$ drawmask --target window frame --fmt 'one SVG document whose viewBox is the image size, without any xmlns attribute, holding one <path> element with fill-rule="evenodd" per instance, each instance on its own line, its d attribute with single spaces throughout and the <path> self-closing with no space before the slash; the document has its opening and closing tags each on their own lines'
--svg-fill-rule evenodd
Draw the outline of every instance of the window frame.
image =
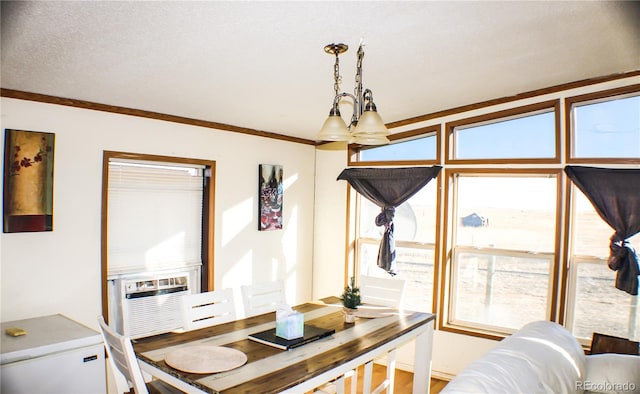
<svg viewBox="0 0 640 394">
<path fill-rule="evenodd" d="M 348 149 L 348 165 L 356 167 L 359 166 L 387 166 L 391 165 L 398 166 L 406 166 L 435 165 L 440 162 L 441 154 L 441 126 L 437 124 L 391 135 L 389 138 L 391 144 L 402 143 L 410 140 L 435 136 L 436 140 L 436 158 L 431 160 L 406 160 L 384 161 L 371 161 L 359 160 L 360 152 L 367 149 L 375 148 L 377 146 L 366 146 L 354 144 L 349 144 Z"/>
<path fill-rule="evenodd" d="M 101 231 L 101 278 L 102 316 L 109 316 L 108 293 L 108 241 L 107 237 L 108 231 L 108 195 L 109 163 L 111 159 L 121 159 L 172 164 L 200 165 L 205 167 L 203 198 L 202 233 L 201 256 L 202 260 L 201 273 L 201 291 L 213 290 L 214 280 L 214 234 L 215 212 L 215 183 L 216 161 L 168 156 L 112 151 L 103 151 L 103 152 L 102 175 Z"/>
<path fill-rule="evenodd" d="M 565 137 L 566 143 L 565 150 L 566 162 L 569 164 L 636 164 L 640 163 L 640 157 L 636 159 L 632 158 L 605 158 L 599 157 L 595 158 L 581 157 L 577 157 L 573 156 L 574 144 L 575 139 L 573 127 L 574 107 L 585 104 L 609 101 L 630 96 L 640 95 L 640 84 L 636 84 L 627 86 L 565 98 L 564 102 L 565 114 Z"/>
<path fill-rule="evenodd" d="M 550 100 L 541 102 L 480 115 L 447 122 L 445 126 L 446 136 L 444 140 L 445 144 L 445 149 L 444 164 L 460 164 L 460 165 L 489 163 L 496 164 L 537 164 L 560 163 L 561 152 L 560 143 L 560 100 Z M 471 126 L 482 124 L 498 123 L 504 121 L 515 118 L 521 118 L 547 111 L 554 113 L 555 135 L 554 157 L 550 158 L 511 158 L 505 159 L 501 158 L 497 159 L 457 159 L 454 154 L 456 145 L 455 136 L 456 129 L 465 126 Z"/>
<path fill-rule="evenodd" d="M 564 276 L 562 293 L 559 300 L 560 312 L 560 318 L 559 322 L 565 326 L 572 334 L 576 323 L 575 308 L 575 303 L 577 292 L 578 266 L 581 264 L 591 264 L 596 263 L 607 264 L 607 257 L 601 257 L 592 255 L 575 253 L 575 238 L 576 234 L 574 228 L 576 225 L 576 193 L 580 193 L 578 188 L 567 176 L 565 185 L 567 195 L 565 209 L 565 227 L 564 231 L 566 235 L 563 239 L 563 248 L 565 252 L 563 258 Z M 581 338 L 576 336 L 579 342 L 585 347 L 591 344 L 591 338 Z M 608 236 L 602 238 L 603 243 L 607 242 Z M 640 238 L 640 233 L 635 236 Z M 611 229 L 612 234 L 615 231 Z"/>
<path fill-rule="evenodd" d="M 362 196 L 355 192 L 352 192 L 352 188 L 349 184 L 347 193 L 348 205 L 356 211 L 353 229 L 349 230 L 349 220 L 347 220 L 347 226 L 348 232 L 352 230 L 353 242 L 347 242 L 347 257 L 345 267 L 345 279 L 351 275 L 359 276 L 361 272 L 360 264 L 362 244 L 380 244 L 380 239 L 370 237 L 360 236 L 360 226 L 357 222 L 361 212 Z M 440 297 L 439 290 L 437 283 L 442 268 L 438 256 L 440 248 L 441 237 L 440 232 L 436 231 L 435 238 L 433 243 L 427 242 L 395 240 L 396 247 L 413 248 L 425 250 L 433 249 L 434 260 L 433 263 L 434 270 L 432 279 L 433 287 L 432 291 L 431 310 L 436 313 Z M 440 208 L 442 203 L 441 196 L 443 174 L 441 170 L 436 177 L 430 182 L 436 182 L 435 221 L 436 227 L 441 219 Z M 350 270 L 348 262 L 351 255 L 353 259 L 353 268 Z M 350 217 L 349 211 L 346 216 Z"/>
<path fill-rule="evenodd" d="M 513 332 L 508 330 L 496 330 L 475 324 L 462 325 L 452 321 L 455 278 L 453 274 L 454 264 L 453 257 L 455 245 L 453 246 L 455 226 L 452 222 L 456 206 L 456 202 L 453 196 L 455 192 L 453 185 L 455 177 L 459 175 L 496 176 L 519 176 L 523 175 L 538 176 L 556 176 L 556 207 L 555 232 L 552 263 L 549 281 L 547 318 L 554 322 L 558 312 L 557 300 L 559 296 L 560 288 L 558 279 L 561 274 L 561 255 L 560 250 L 562 243 L 561 230 L 563 226 L 563 220 L 562 197 L 563 193 L 562 184 L 564 175 L 561 169 L 529 168 L 477 168 L 465 167 L 463 168 L 443 169 L 446 175 L 446 181 L 444 185 L 444 211 L 450 220 L 444 220 L 443 237 L 440 260 L 445 269 L 439 283 L 443 296 L 439 308 L 439 328 L 445 331 L 474 335 L 491 339 L 499 339 Z M 515 251 L 515 253 L 527 251 Z"/>
<path fill-rule="evenodd" d="M 457 278 L 450 274 L 451 280 L 449 291 L 449 298 L 452 302 L 448 302 L 447 315 L 447 320 L 442 329 L 447 329 L 453 331 L 456 327 L 458 332 L 462 332 L 470 328 L 474 331 L 491 332 L 496 332 L 505 335 L 510 335 L 517 331 L 515 328 L 511 330 L 507 328 L 497 329 L 497 326 L 462 320 L 458 322 L 454 319 L 456 310 L 457 303 L 453 301 L 457 297 L 454 290 L 457 288 Z M 467 246 L 462 246 L 458 247 L 454 247 L 449 251 L 452 258 L 449 268 L 451 273 L 458 268 L 458 263 L 454 258 L 458 253 L 473 252 L 490 256 L 498 254 L 491 251 L 500 252 L 499 256 L 514 257 L 524 256 L 529 257 L 533 256 L 537 257 L 541 256 L 550 259 L 549 270 L 549 277 L 554 278 L 557 266 L 557 256 L 553 253 L 540 253 L 532 254 L 525 251 L 483 247 L 475 248 Z M 553 313 L 554 304 L 553 299 L 554 285 L 554 281 L 550 278 L 547 293 L 547 306 L 545 309 L 545 318 L 549 320 Z"/>
<path fill-rule="evenodd" d="M 576 163 L 618 168 L 633 167 L 640 163 L 640 158 L 622 159 L 570 159 L 571 127 L 571 105 L 586 100 L 605 100 L 622 95 L 630 95 L 640 92 L 640 84 L 633 84 L 636 80 L 628 79 L 627 85 L 619 87 L 620 83 L 612 83 L 618 77 L 601 80 L 589 80 L 526 93 L 511 97 L 483 102 L 389 124 L 388 128 L 399 127 L 405 128 L 409 123 L 421 124 L 432 123 L 427 127 L 436 129 L 440 125 L 440 134 L 438 160 L 429 164 L 443 166 L 437 178 L 438 186 L 436 211 L 436 252 L 434 266 L 433 311 L 438 317 L 437 329 L 454 333 L 492 339 L 501 339 L 510 334 L 476 327 L 448 324 L 445 318 L 449 307 L 451 286 L 450 237 L 452 208 L 449 194 L 450 174 L 458 172 L 479 173 L 554 173 L 558 182 L 556 213 L 553 276 L 550 280 L 549 319 L 562 325 L 569 324 L 568 308 L 574 308 L 575 302 L 571 281 L 572 240 L 573 201 L 571 196 L 572 184 L 564 172 L 565 165 Z M 555 157 L 540 159 L 533 158 L 519 159 L 453 160 L 451 156 L 452 148 L 451 138 L 455 127 L 469 123 L 487 122 L 552 108 L 555 113 Z M 357 205 L 359 197 L 347 187 L 347 230 L 345 260 L 345 273 L 357 271 L 358 259 L 356 255 L 358 236 L 357 231 L 359 216 Z M 412 162 L 358 162 L 358 152 L 361 146 L 349 145 L 348 162 L 350 166 L 364 165 L 379 166 L 420 165 Z M 585 91 L 592 91 L 586 94 L 571 95 Z M 419 137 L 419 133 L 413 133 L 411 137 Z M 523 102 L 532 102 L 532 104 L 518 105 Z M 391 143 L 396 141 L 392 134 Z M 602 87 L 598 84 L 609 84 Z"/>
</svg>

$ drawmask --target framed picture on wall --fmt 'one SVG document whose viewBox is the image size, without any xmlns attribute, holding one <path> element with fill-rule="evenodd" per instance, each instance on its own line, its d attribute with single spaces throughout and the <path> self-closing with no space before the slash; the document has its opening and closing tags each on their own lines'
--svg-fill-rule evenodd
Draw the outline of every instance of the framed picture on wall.
<svg viewBox="0 0 640 394">
<path fill-rule="evenodd" d="M 7 233 L 24 232 L 53 231 L 53 197 L 54 133 L 5 129 L 3 209 L 3 232 Z"/>
<path fill-rule="evenodd" d="M 283 225 L 283 166 L 279 165 L 263 164 L 259 164 L 259 196 L 258 211 L 259 215 L 258 230 L 262 231 L 282 229 Z"/>
</svg>

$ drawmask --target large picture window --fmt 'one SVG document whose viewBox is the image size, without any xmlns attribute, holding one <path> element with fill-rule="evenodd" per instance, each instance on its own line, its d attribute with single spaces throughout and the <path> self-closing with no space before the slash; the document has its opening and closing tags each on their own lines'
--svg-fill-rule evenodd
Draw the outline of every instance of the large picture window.
<svg viewBox="0 0 640 394">
<path fill-rule="evenodd" d="M 533 319 L 543 320 L 549 317 L 551 291 L 555 260 L 555 235 L 558 180 L 556 174 L 476 174 L 454 173 L 451 177 L 449 191 L 452 206 L 451 263 L 451 288 L 450 323 L 487 328 L 504 332 L 514 331 Z"/>
<path fill-rule="evenodd" d="M 594 332 L 640 340 L 640 299 L 616 288 L 616 272 L 608 268 L 609 238 L 615 232 L 598 215 L 591 204 L 567 176 L 565 169 L 571 162 L 595 167 L 636 168 L 640 161 L 640 85 L 631 85 L 562 99 L 566 92 L 559 92 L 556 98 L 535 104 L 506 106 L 497 111 L 472 109 L 472 117 L 463 112 L 429 120 L 433 125 L 424 136 L 439 144 L 434 148 L 416 134 L 411 135 L 413 142 L 398 140 L 385 147 L 352 149 L 353 165 L 398 166 L 419 158 L 430 158 L 431 152 L 437 151 L 435 164 L 442 167 L 438 183 L 429 184 L 398 210 L 396 250 L 398 257 L 398 276 L 410 280 L 407 307 L 437 313 L 440 329 L 492 338 L 503 337 L 534 320 L 552 320 L 564 325 L 587 346 Z M 367 274 L 376 273 L 375 259 L 381 231 L 371 221 L 379 209 L 358 196 L 359 204 L 355 230 L 356 269 Z M 628 240 L 640 252 L 640 233 Z M 405 227 L 399 221 L 408 219 Z"/>
</svg>

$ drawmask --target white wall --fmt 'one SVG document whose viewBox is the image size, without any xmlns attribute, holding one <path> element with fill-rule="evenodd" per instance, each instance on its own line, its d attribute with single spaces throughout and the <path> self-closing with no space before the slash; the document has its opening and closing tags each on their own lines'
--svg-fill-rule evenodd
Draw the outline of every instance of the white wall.
<svg viewBox="0 0 640 394">
<path fill-rule="evenodd" d="M 101 312 L 101 276 L 100 243 L 102 164 L 103 151 L 108 150 L 216 160 L 215 259 L 215 287 L 237 287 L 242 284 L 282 278 L 286 280 L 288 301 L 295 303 L 309 300 L 311 296 L 315 148 L 309 145 L 142 118 L 6 98 L 2 98 L 2 130 L 7 128 L 55 133 L 54 194 L 54 232 L 0 234 L 0 241 L 0 320 L 8 321 L 36 316 L 61 313 L 97 329 L 96 318 Z M 262 232 L 257 230 L 257 198 L 258 166 L 262 164 L 283 164 L 285 177 L 284 205 L 284 230 Z"/>
<path fill-rule="evenodd" d="M 346 167 L 347 157 L 345 142 L 338 142 L 318 146 L 316 154 L 315 224 L 313 280 L 313 297 L 316 299 L 328 296 L 341 294 L 344 286 L 345 247 L 346 233 L 345 219 L 347 215 L 347 181 L 337 181 L 338 174 Z"/>
</svg>

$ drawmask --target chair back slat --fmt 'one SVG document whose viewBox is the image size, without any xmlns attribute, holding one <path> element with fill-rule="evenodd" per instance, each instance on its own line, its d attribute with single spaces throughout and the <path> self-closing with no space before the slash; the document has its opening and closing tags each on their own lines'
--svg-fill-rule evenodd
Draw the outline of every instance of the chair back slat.
<svg viewBox="0 0 640 394">
<path fill-rule="evenodd" d="M 260 283 L 252 285 L 245 285 L 241 286 L 241 290 L 245 314 L 248 317 L 275 311 L 280 304 L 286 304 L 284 284 L 284 280 L 275 280 L 277 281 Z"/>
<path fill-rule="evenodd" d="M 187 331 L 224 323 L 235 320 L 236 318 L 234 297 L 232 289 L 222 289 L 203 293 L 191 294 L 182 297 L 183 307 L 183 328 Z"/>
<path fill-rule="evenodd" d="M 361 301 L 366 304 L 385 306 L 396 308 L 402 308 L 406 290 L 406 281 L 401 279 L 383 278 L 361 275 L 358 286 L 359 286 L 361 295 Z"/>
</svg>

